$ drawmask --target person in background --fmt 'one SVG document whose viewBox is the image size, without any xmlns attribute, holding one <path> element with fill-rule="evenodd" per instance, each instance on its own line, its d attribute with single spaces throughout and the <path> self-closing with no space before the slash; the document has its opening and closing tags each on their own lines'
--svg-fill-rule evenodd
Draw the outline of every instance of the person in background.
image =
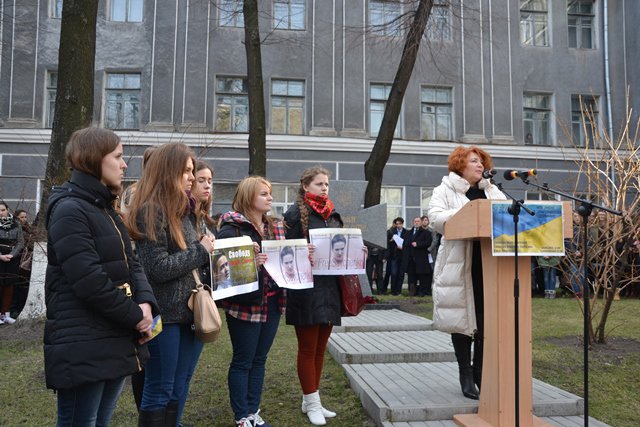
<svg viewBox="0 0 640 427">
<path fill-rule="evenodd" d="M 60 187 L 54 187 L 49 198 L 46 216 L 48 262 L 45 281 L 46 321 L 44 335 L 44 355 L 46 386 L 57 391 L 58 426 L 104 426 L 108 425 L 127 376 L 139 370 L 149 355 L 145 344 L 151 337 L 153 316 L 160 311 L 148 281 L 132 249 L 126 228 L 114 207 L 116 196 L 119 192 L 126 167 L 121 139 L 110 130 L 91 127 L 74 131 L 65 149 L 65 156 L 72 169 L 71 179 Z"/>
<path fill-rule="evenodd" d="M 129 206 L 129 212 L 125 219 L 144 269 L 158 301 L 162 314 L 163 330 L 149 345 L 151 357 L 145 369 L 144 387 L 139 414 L 139 426 L 177 426 L 180 422 L 187 398 L 190 382 L 203 346 L 193 331 L 193 314 L 187 304 L 196 284 L 192 273 L 207 263 L 213 250 L 214 239 L 212 235 L 199 236 L 196 223 L 196 202 L 191 196 L 195 164 L 193 152 L 183 143 L 170 143 L 158 147 L 149 158 L 142 175 L 136 186 L 136 192 Z"/>
<path fill-rule="evenodd" d="M 482 257 L 479 241 L 457 240 L 449 241 L 443 236 L 436 261 L 433 284 L 433 297 L 434 305 L 433 320 L 435 329 L 450 333 L 459 369 L 459 379 L 464 397 L 479 400 L 479 389 L 481 385 L 484 329 L 484 311 Z M 443 234 L 445 223 L 470 201 L 477 199 L 505 199 L 504 194 L 493 184 L 482 176 L 483 171 L 492 168 L 492 159 L 486 151 L 474 146 L 467 147 L 459 146 L 453 150 L 448 159 L 448 176 L 443 177 L 441 184 L 433 190 L 433 194 L 429 204 L 429 218 L 435 230 Z M 472 366 L 471 353 L 472 342 L 474 346 Z"/>
<path fill-rule="evenodd" d="M 210 215 L 213 198 L 213 187 L 212 185 L 214 172 L 212 167 L 207 163 L 201 160 L 195 160 L 195 166 L 194 181 L 191 192 L 192 197 L 196 200 L 196 217 L 199 236 L 210 234 L 217 237 L 217 222 Z M 211 275 L 211 267 L 208 262 L 200 269 L 201 281 L 206 284 L 212 284 Z"/>
<path fill-rule="evenodd" d="M 430 232 L 422 226 L 422 220 L 419 216 L 414 219 L 414 227 L 408 233 L 408 238 L 405 245 L 407 254 L 407 269 L 408 277 L 409 295 L 422 297 L 431 293 L 429 277 L 431 272 L 428 257 L 428 249 L 432 242 L 432 237 Z"/>
<path fill-rule="evenodd" d="M 543 279 L 544 286 L 545 298 L 550 299 L 555 298 L 556 294 L 556 287 L 557 267 L 560 262 L 560 257 L 556 256 L 539 256 L 537 258 L 538 266 L 542 269 Z"/>
<path fill-rule="evenodd" d="M 385 249 L 371 243 L 365 242 L 368 248 L 368 256 L 366 264 L 366 269 L 367 277 L 373 294 L 373 282 L 375 281 L 376 284 L 377 294 L 382 295 L 386 292 L 384 285 L 384 279 L 383 268 L 385 256 Z"/>
<path fill-rule="evenodd" d="M 276 285 L 264 267 L 268 255 L 260 252 L 262 240 L 284 239 L 284 231 L 281 223 L 266 215 L 272 210 L 272 186 L 266 179 L 256 176 L 251 176 L 242 180 L 237 186 L 232 203 L 232 211 L 222 215 L 219 238 L 228 238 L 248 235 L 255 244 L 259 289 L 253 292 L 238 295 L 223 299 L 221 303 L 225 313 L 233 350 L 233 354 L 228 373 L 228 382 L 230 403 L 234 413 L 236 425 L 242 427 L 271 427 L 260 415 L 260 407 L 267 357 L 275 337 L 286 302 L 286 291 Z"/>
<path fill-rule="evenodd" d="M 319 389 L 327 343 L 333 327 L 341 325 L 341 297 L 337 276 L 321 275 L 313 275 L 314 288 L 299 290 L 290 290 L 287 304 L 286 323 L 294 326 L 298 343 L 297 371 L 303 393 L 302 412 L 306 414 L 313 425 L 326 425 L 326 418 L 336 417 L 336 413 L 328 410 L 322 406 Z M 333 203 L 329 198 L 329 171 L 320 167 L 312 167 L 303 171 L 296 201 L 285 213 L 286 237 L 290 239 L 308 239 L 309 229 L 328 228 L 343 228 L 342 217 L 335 211 Z"/>
<path fill-rule="evenodd" d="M 388 246 L 387 245 L 388 254 L 387 268 L 390 268 L 391 288 L 391 294 L 396 296 L 401 294 L 405 273 L 404 267 L 405 265 L 405 258 L 404 243 L 400 244 L 394 239 L 398 238 L 404 241 L 408 238 L 407 230 L 404 227 L 404 219 L 401 217 L 396 217 L 393 222 L 393 226 L 387 234 Z"/>
<path fill-rule="evenodd" d="M 11 324 L 15 323 L 15 319 L 10 316 L 10 308 L 12 304 L 15 288 L 19 283 L 21 279 L 19 268 L 20 260 L 20 256 L 24 247 L 24 238 L 22 228 L 19 221 L 12 215 L 7 204 L 3 201 L 0 201 L 0 289 L 2 289 L 0 311 L 0 324 Z"/>
<path fill-rule="evenodd" d="M 20 278 L 15 288 L 13 299 L 10 309 L 10 317 L 17 319 L 19 315 L 25 306 L 28 294 L 31 272 L 31 267 L 33 256 L 34 240 L 35 238 L 33 230 L 28 220 L 28 213 L 24 210 L 20 209 L 15 211 L 15 216 L 22 228 L 24 240 L 24 246 L 20 258 L 19 272 Z"/>
</svg>

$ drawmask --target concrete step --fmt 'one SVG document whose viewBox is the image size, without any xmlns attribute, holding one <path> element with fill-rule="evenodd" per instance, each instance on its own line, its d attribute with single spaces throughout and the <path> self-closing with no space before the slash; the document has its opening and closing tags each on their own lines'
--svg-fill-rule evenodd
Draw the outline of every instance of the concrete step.
<svg viewBox="0 0 640 427">
<path fill-rule="evenodd" d="M 429 363 L 376 363 L 343 365 L 351 387 L 360 398 L 367 413 L 380 425 L 388 421 L 399 422 L 452 420 L 455 414 L 477 412 L 478 402 L 464 397 L 459 387 L 457 362 L 433 362 Z M 571 416 L 580 416 L 583 412 L 583 399 L 553 386 L 533 379 L 533 406 L 534 414 L 540 417 Z"/>
<path fill-rule="evenodd" d="M 439 421 L 424 421 L 402 422 L 384 422 L 380 425 L 383 427 L 458 427 L 456 423 L 452 420 L 441 420 Z M 559 427 L 580 427 L 584 426 L 584 416 L 559 416 L 557 417 L 542 417 L 541 419 L 552 426 Z M 589 426 L 594 427 L 611 427 L 606 424 L 591 417 L 589 417 Z"/>
<path fill-rule="evenodd" d="M 389 310 L 363 310 L 358 316 L 350 317 L 343 317 L 341 320 L 342 325 L 333 327 L 333 332 L 365 332 L 388 331 L 403 331 L 432 330 L 432 321 L 428 319 L 406 313 L 397 309 Z"/>
<path fill-rule="evenodd" d="M 456 360 L 451 342 L 451 335 L 437 331 L 395 331 L 393 332 L 352 332 L 332 333 L 328 346 L 330 353 L 338 363 L 343 364 L 390 363 L 430 362 L 451 362 Z"/>
</svg>

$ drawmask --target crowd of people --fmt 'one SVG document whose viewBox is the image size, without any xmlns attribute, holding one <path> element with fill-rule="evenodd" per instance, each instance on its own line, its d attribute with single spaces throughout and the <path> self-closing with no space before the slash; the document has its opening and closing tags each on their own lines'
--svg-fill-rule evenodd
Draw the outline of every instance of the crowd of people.
<svg viewBox="0 0 640 427">
<path fill-rule="evenodd" d="M 260 413 L 267 358 L 283 316 L 286 324 L 294 327 L 297 340 L 297 373 L 302 395 L 301 410 L 313 425 L 324 425 L 337 414 L 323 406 L 319 393 L 325 353 L 332 328 L 341 324 L 341 298 L 338 275 L 314 275 L 312 288 L 291 290 L 279 287 L 265 267 L 267 256 L 261 249 L 264 240 L 309 239 L 309 229 L 342 228 L 344 223 L 329 196 L 329 171 L 318 166 L 303 170 L 296 200 L 281 219 L 269 216 L 273 201 L 271 183 L 263 177 L 249 176 L 237 184 L 231 211 L 212 218 L 214 168 L 197 158 L 187 145 L 175 142 L 145 150 L 141 178 L 123 193 L 122 184 L 127 166 L 121 140 L 113 131 L 92 127 L 76 131 L 67 144 L 65 156 L 72 169 L 70 180 L 52 190 L 45 219 L 47 231 L 47 272 L 45 282 L 46 321 L 44 336 L 45 375 L 47 387 L 57 391 L 58 425 L 108 425 L 128 375 L 131 379 L 141 426 L 181 426 L 190 386 L 203 346 L 193 330 L 193 314 L 187 306 L 198 276 L 201 281 L 230 282 L 228 257 L 214 252 L 217 239 L 247 236 L 253 242 L 258 280 L 257 290 L 220 299 L 233 350 L 227 374 L 230 405 L 237 427 L 271 426 Z M 434 190 L 426 216 L 414 217 L 411 228 L 405 228 L 403 217 L 396 217 L 387 232 L 387 248 L 370 245 L 364 248 L 369 284 L 376 283 L 377 294 L 401 295 L 406 274 L 409 296 L 434 296 L 433 327 L 450 334 L 459 370 L 460 389 L 465 397 L 478 400 L 481 387 L 484 327 L 483 275 L 480 242 L 443 239 L 444 224 L 466 204 L 474 199 L 505 199 L 505 195 L 482 173 L 493 166 L 490 154 L 479 148 L 458 146 L 448 157 L 448 173 Z M 25 211 L 10 212 L 9 205 L 0 201 L 0 324 L 12 324 L 25 303 L 34 236 Z M 539 270 L 546 298 L 555 297 L 561 257 L 537 257 L 532 273 Z M 331 243 L 331 266 L 336 269 L 343 268 L 346 236 L 334 233 Z M 279 255 L 286 281 L 295 277 L 293 249 L 285 245 Z M 580 252 L 579 216 L 575 218 L 574 240 L 567 243 L 567 251 Z M 578 294 L 580 273 L 575 265 L 568 285 Z M 640 265 L 637 240 L 632 265 Z M 309 261 L 314 264 L 314 246 L 309 243 Z M 159 317 L 162 323 L 162 333 L 153 333 Z"/>
</svg>

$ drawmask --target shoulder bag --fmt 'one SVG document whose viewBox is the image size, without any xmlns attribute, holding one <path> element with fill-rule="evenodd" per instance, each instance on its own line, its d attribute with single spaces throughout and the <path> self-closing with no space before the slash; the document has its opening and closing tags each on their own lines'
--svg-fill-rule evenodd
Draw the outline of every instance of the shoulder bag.
<svg viewBox="0 0 640 427">
<path fill-rule="evenodd" d="M 192 271 L 196 284 L 188 301 L 188 307 L 193 311 L 195 333 L 198 339 L 205 343 L 213 342 L 218 338 L 221 327 L 221 318 L 217 307 L 213 299 L 211 287 L 202 283 L 199 277 L 197 270 Z"/>
</svg>

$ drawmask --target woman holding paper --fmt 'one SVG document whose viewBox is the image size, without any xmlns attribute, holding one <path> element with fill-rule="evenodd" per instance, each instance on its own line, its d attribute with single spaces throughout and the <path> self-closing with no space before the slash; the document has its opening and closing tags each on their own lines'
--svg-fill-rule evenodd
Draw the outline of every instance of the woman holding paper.
<svg viewBox="0 0 640 427">
<path fill-rule="evenodd" d="M 131 202 L 126 222 L 137 249 L 142 264 L 159 303 L 162 315 L 163 331 L 149 345 L 151 357 L 145 369 L 145 379 L 142 400 L 139 413 L 139 426 L 150 426 L 177 425 L 180 421 L 188 393 L 190 381 L 204 344 L 197 339 L 192 329 L 193 314 L 186 304 L 196 284 L 192 271 L 208 263 L 214 240 L 210 235 L 199 236 L 196 226 L 195 201 L 191 196 L 191 190 L 194 180 L 194 154 L 186 145 L 179 143 L 170 143 L 158 147 L 149 158 L 141 178 L 137 183 L 135 196 Z"/>
<path fill-rule="evenodd" d="M 265 240 L 284 239 L 284 232 L 281 223 L 267 216 L 272 207 L 271 184 L 266 179 L 256 176 L 251 176 L 242 180 L 237 187 L 233 198 L 232 207 L 234 211 L 225 213 L 222 217 L 218 238 L 222 239 L 249 235 L 256 248 L 256 260 L 259 271 L 258 277 L 259 289 L 251 293 L 232 296 L 221 301 L 225 313 L 233 350 L 233 354 L 228 373 L 228 382 L 230 402 L 235 418 L 236 425 L 241 427 L 270 426 L 262 418 L 259 413 L 267 356 L 276 334 L 281 316 L 284 311 L 286 294 L 284 289 L 280 289 L 271 278 L 263 265 L 266 261 L 266 254 L 259 253 L 261 242 Z"/>
<path fill-rule="evenodd" d="M 326 418 L 335 417 L 335 413 L 324 408 L 321 403 L 319 393 L 319 385 L 327 343 L 333 326 L 341 324 L 341 296 L 337 276 L 323 275 L 313 275 L 314 287 L 309 289 L 289 291 L 286 316 L 286 324 L 294 325 L 298 342 L 297 369 L 303 393 L 302 412 L 306 414 L 313 425 L 326 425 Z M 319 228 L 342 228 L 343 224 L 340 216 L 334 209 L 333 202 L 328 198 L 329 184 L 329 171 L 320 167 L 312 167 L 304 171 L 300 179 L 300 185 L 296 203 L 284 214 L 287 239 L 308 239 L 308 230 Z"/>
<path fill-rule="evenodd" d="M 453 345 L 459 368 L 460 383 L 464 397 L 478 400 L 482 369 L 484 311 L 482 261 L 479 241 L 447 240 L 443 237 L 438 252 L 433 279 L 434 327 L 441 331 L 451 333 Z M 448 159 L 449 176 L 443 177 L 441 184 L 435 188 L 429 206 L 429 219 L 434 229 L 439 233 L 444 234 L 444 224 L 453 216 L 469 201 L 477 199 L 505 199 L 504 195 L 494 184 L 482 177 L 483 171 L 492 168 L 492 160 L 488 153 L 475 146 L 467 147 L 459 146 L 453 150 Z M 473 366 L 471 359 L 471 348 L 473 342 L 474 346 Z"/>
</svg>

